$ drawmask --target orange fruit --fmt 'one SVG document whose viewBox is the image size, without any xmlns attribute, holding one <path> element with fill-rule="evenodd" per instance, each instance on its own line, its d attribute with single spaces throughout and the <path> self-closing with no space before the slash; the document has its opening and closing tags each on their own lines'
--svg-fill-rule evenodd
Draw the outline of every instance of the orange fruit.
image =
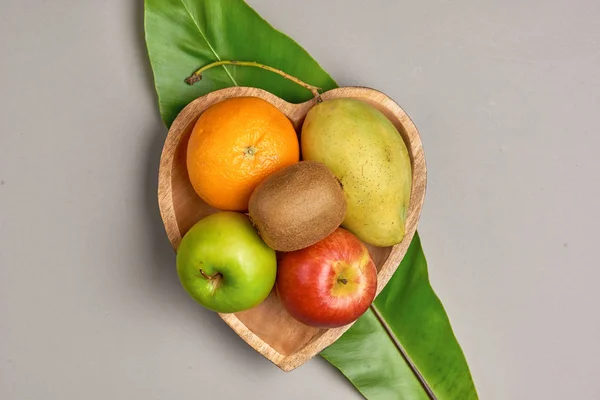
<svg viewBox="0 0 600 400">
<path fill-rule="evenodd" d="M 279 169 L 289 166 L 299 161 L 300 153 L 297 134 L 290 120 L 274 106 L 265 100 L 255 97 L 238 97 L 224 100 L 209 107 L 199 118 L 192 131 L 187 150 L 187 167 L 190 181 L 197 194 L 210 205 L 221 210 L 246 211 L 251 193 L 262 180 Z"/>
</svg>

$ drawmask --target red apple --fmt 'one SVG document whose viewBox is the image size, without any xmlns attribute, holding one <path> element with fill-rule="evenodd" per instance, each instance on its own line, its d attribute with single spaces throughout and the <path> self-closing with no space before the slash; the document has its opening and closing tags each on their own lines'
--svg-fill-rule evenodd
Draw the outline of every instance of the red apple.
<svg viewBox="0 0 600 400">
<path fill-rule="evenodd" d="M 377 285 L 377 270 L 366 246 L 353 234 L 343 228 L 339 228 L 330 235 L 316 244 L 300 250 L 282 254 L 278 265 L 277 280 L 277 291 L 283 305 L 290 315 L 306 325 L 324 328 L 333 328 L 349 324 L 356 320 L 368 309 L 375 297 Z"/>
</svg>

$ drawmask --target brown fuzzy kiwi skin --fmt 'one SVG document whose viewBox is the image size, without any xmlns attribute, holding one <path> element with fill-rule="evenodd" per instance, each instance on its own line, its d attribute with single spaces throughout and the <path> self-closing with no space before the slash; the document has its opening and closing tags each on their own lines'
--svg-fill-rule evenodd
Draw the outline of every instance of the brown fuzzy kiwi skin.
<svg viewBox="0 0 600 400">
<path fill-rule="evenodd" d="M 257 186 L 250 197 L 248 210 L 250 219 L 267 245 L 277 251 L 288 252 L 299 250 L 310 246 L 325 238 L 341 225 L 345 217 L 347 208 L 345 196 L 339 181 L 325 165 L 316 161 L 300 161 L 269 176 Z"/>
</svg>

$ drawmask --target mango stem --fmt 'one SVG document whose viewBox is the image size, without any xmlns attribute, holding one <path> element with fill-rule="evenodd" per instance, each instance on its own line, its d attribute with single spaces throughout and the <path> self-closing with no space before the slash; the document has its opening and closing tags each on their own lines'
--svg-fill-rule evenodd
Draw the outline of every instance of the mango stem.
<svg viewBox="0 0 600 400">
<path fill-rule="evenodd" d="M 273 68 L 273 67 L 256 62 L 244 61 L 216 61 L 200 68 L 184 81 L 188 84 L 192 85 L 198 82 L 202 79 L 202 73 L 210 68 L 218 66 L 231 65 L 254 67 L 259 68 L 278 74 L 283 77 L 311 91 L 314 97 L 320 102 L 322 101 L 320 95 L 321 88 L 308 84 L 293 76 L 279 69 Z"/>
</svg>

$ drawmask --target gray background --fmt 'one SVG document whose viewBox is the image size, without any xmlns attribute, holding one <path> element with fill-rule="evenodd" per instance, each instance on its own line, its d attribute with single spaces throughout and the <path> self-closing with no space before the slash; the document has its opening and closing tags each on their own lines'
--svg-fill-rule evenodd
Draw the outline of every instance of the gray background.
<svg viewBox="0 0 600 400">
<path fill-rule="evenodd" d="M 600 184 L 598 114 L 600 107 L 600 3 L 596 0 L 512 1 L 389 1 L 251 0 L 252 4 L 265 18 L 300 42 L 343 85 L 366 85 L 385 91 L 402 105 L 420 128 L 429 168 L 428 191 L 420 228 L 433 286 L 442 299 L 469 362 L 482 399 L 600 399 L 600 302 L 598 258 Z M 320 358 L 287 375 L 281 372 L 237 338 L 215 315 L 200 308 L 181 289 L 174 268 L 174 255 L 162 228 L 155 196 L 158 159 L 166 131 L 159 118 L 143 40 L 142 1 L 1 0 L 0 5 L 0 399 L 30 399 L 305 399 L 360 398 L 341 376 Z"/>
</svg>

